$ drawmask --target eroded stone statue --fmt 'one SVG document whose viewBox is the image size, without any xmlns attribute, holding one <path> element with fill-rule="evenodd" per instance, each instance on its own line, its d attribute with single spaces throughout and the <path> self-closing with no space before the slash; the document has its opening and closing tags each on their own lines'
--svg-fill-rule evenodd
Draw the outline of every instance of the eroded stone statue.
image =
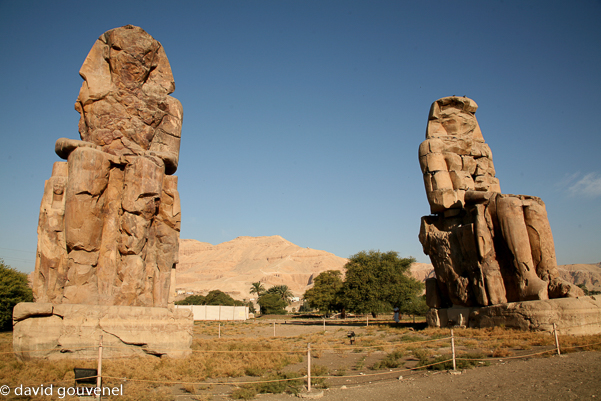
<svg viewBox="0 0 601 401">
<path fill-rule="evenodd" d="M 428 306 L 435 308 L 457 306 L 486 306 L 518 301 L 541 300 L 584 295 L 581 289 L 562 280 L 557 269 L 553 239 L 544 204 L 541 199 L 533 196 L 502 194 L 494 168 L 491 150 L 485 142 L 475 115 L 478 105 L 471 99 L 453 96 L 440 99 L 432 104 L 429 115 L 425 141 L 419 146 L 419 158 L 432 215 L 422 217 L 419 239 L 434 265 L 437 280 L 427 283 Z"/>
<path fill-rule="evenodd" d="M 175 88 L 170 65 L 161 44 L 140 28 L 129 25 L 108 31 L 98 38 L 81 67 L 80 74 L 84 80 L 74 108 L 80 113 L 79 131 L 81 140 L 62 138 L 56 141 L 55 152 L 68 162 L 56 162 L 51 177 L 46 183 L 40 211 L 37 255 L 34 280 L 34 294 L 37 302 L 80 304 L 145 306 L 168 306 L 171 270 L 177 262 L 180 225 L 180 207 L 175 174 L 178 164 L 183 110 L 179 101 L 169 95 Z"/>
</svg>

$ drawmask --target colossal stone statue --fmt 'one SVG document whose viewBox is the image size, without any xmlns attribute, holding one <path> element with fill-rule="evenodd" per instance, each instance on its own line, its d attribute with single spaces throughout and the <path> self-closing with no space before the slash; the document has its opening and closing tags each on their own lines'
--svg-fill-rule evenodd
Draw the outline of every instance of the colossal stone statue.
<svg viewBox="0 0 601 401">
<path fill-rule="evenodd" d="M 161 44 L 140 28 L 129 25 L 108 31 L 99 37 L 81 67 L 80 74 L 84 80 L 74 108 L 80 113 L 79 131 L 81 140 L 62 138 L 57 140 L 55 148 L 57 154 L 68 162 L 55 162 L 51 178 L 46 183 L 40 210 L 37 256 L 34 279 L 34 295 L 37 302 L 81 304 L 167 307 L 170 286 L 171 270 L 177 262 L 180 225 L 180 208 L 175 173 L 178 163 L 183 110 L 179 101 L 169 95 L 175 88 L 170 65 Z"/>
<path fill-rule="evenodd" d="M 502 304 L 509 302 L 583 296 L 581 289 L 562 280 L 557 269 L 553 239 L 544 204 L 541 199 L 531 196 L 502 194 L 494 168 L 491 150 L 485 142 L 475 115 L 478 105 L 471 99 L 453 96 L 440 99 L 432 104 L 429 115 L 425 141 L 419 146 L 419 159 L 432 215 L 422 217 L 419 239 L 434 265 L 436 281 L 427 282 L 427 300 L 430 307 L 437 308 L 455 305 L 468 307 Z"/>
</svg>

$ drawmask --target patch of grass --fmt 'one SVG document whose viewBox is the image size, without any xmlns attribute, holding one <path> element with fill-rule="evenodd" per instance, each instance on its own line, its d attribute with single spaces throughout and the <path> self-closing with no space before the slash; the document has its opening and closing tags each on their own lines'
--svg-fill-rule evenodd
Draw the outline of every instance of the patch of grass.
<svg viewBox="0 0 601 401">
<path fill-rule="evenodd" d="M 397 368 L 403 364 L 402 359 L 404 355 L 401 351 L 398 350 L 391 353 L 387 354 L 383 360 L 377 362 L 369 368 L 372 370 L 377 370 Z"/>
<path fill-rule="evenodd" d="M 268 393 L 279 394 L 279 393 L 298 394 L 303 386 L 303 382 L 299 373 L 291 372 L 280 372 L 266 376 L 260 383 L 244 385 L 232 393 L 231 397 L 235 399 L 244 399 L 246 400 L 254 398 L 258 394 L 264 394 Z"/>
<path fill-rule="evenodd" d="M 401 336 L 400 341 L 403 342 L 412 342 L 423 341 L 424 339 L 424 338 L 420 336 L 414 335 L 404 334 L 406 335 Z"/>
<path fill-rule="evenodd" d="M 237 389 L 230 394 L 231 399 L 237 399 L 250 400 L 254 398 L 257 394 L 257 392 L 255 388 L 251 387 L 242 387 Z"/>
<path fill-rule="evenodd" d="M 353 369 L 356 370 L 362 370 L 365 366 L 365 364 L 366 356 L 363 356 L 358 360 Z"/>
<path fill-rule="evenodd" d="M 507 357 L 512 355 L 515 354 L 506 348 L 498 347 L 492 351 L 491 356 L 494 358 L 498 358 Z"/>
<path fill-rule="evenodd" d="M 459 343 L 467 348 L 472 348 L 470 349 L 476 348 L 479 346 L 479 342 L 476 340 L 471 339 L 467 340 L 464 340 Z"/>
<path fill-rule="evenodd" d="M 467 353 L 465 354 L 457 355 L 456 360 L 456 368 L 459 370 L 465 369 L 472 368 L 480 364 L 480 359 L 486 359 L 485 355 L 478 353 Z M 421 366 L 428 365 L 432 365 L 427 367 L 428 370 L 449 370 L 453 369 L 452 358 L 452 354 L 445 354 L 437 357 L 425 364 L 421 364 L 421 359 L 419 365 Z M 488 365 L 490 363 L 484 360 L 484 365 Z"/>
<path fill-rule="evenodd" d="M 413 356 L 418 359 L 418 366 L 423 366 L 429 364 L 430 358 L 430 351 L 425 349 L 413 349 L 412 352 Z"/>
<path fill-rule="evenodd" d="M 319 376 L 329 376 L 329 370 L 326 366 L 313 364 L 311 367 L 311 382 L 313 387 L 318 388 L 324 388 L 322 389 L 328 388 L 327 379 Z M 300 372 L 303 376 L 307 376 L 307 372 L 308 371 L 304 370 Z"/>
</svg>

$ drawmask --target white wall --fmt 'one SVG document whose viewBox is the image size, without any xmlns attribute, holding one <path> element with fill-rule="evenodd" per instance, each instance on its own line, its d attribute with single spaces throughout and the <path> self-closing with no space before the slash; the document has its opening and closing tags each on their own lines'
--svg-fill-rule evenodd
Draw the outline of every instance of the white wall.
<svg viewBox="0 0 601 401">
<path fill-rule="evenodd" d="M 206 320 L 221 320 L 225 321 L 232 320 L 247 320 L 249 316 L 249 308 L 246 306 L 225 306 L 203 305 L 175 305 L 175 308 L 180 308 L 192 310 L 194 319 L 195 321 Z"/>
</svg>

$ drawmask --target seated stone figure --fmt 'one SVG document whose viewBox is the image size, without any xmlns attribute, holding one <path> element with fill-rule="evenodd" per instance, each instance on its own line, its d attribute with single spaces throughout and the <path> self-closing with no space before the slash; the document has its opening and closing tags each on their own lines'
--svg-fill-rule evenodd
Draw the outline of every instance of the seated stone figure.
<svg viewBox="0 0 601 401">
<path fill-rule="evenodd" d="M 84 80 L 74 108 L 80 113 L 79 131 L 81 140 L 62 138 L 56 141 L 56 154 L 68 162 L 55 162 L 52 178 L 47 182 L 41 207 L 38 231 L 38 248 L 34 281 L 34 294 L 37 302 L 100 304 L 104 305 L 167 306 L 172 268 L 177 263 L 180 216 L 176 171 L 178 164 L 183 109 L 179 101 L 169 95 L 175 88 L 170 66 L 161 44 L 140 28 L 130 25 L 105 32 L 95 43 L 80 69 L 80 74 Z"/>
<path fill-rule="evenodd" d="M 433 215 L 422 217 L 419 239 L 435 268 L 436 282 L 427 283 L 427 299 L 430 307 L 467 306 L 484 306 L 510 302 L 584 295 L 580 289 L 562 280 L 558 274 L 553 240 L 544 203 L 538 197 L 502 194 L 494 168 L 491 150 L 485 142 L 475 115 L 478 105 L 471 99 L 453 96 L 440 99 L 433 103 L 429 115 L 425 141 L 419 146 L 419 158 L 428 200 Z"/>
</svg>

